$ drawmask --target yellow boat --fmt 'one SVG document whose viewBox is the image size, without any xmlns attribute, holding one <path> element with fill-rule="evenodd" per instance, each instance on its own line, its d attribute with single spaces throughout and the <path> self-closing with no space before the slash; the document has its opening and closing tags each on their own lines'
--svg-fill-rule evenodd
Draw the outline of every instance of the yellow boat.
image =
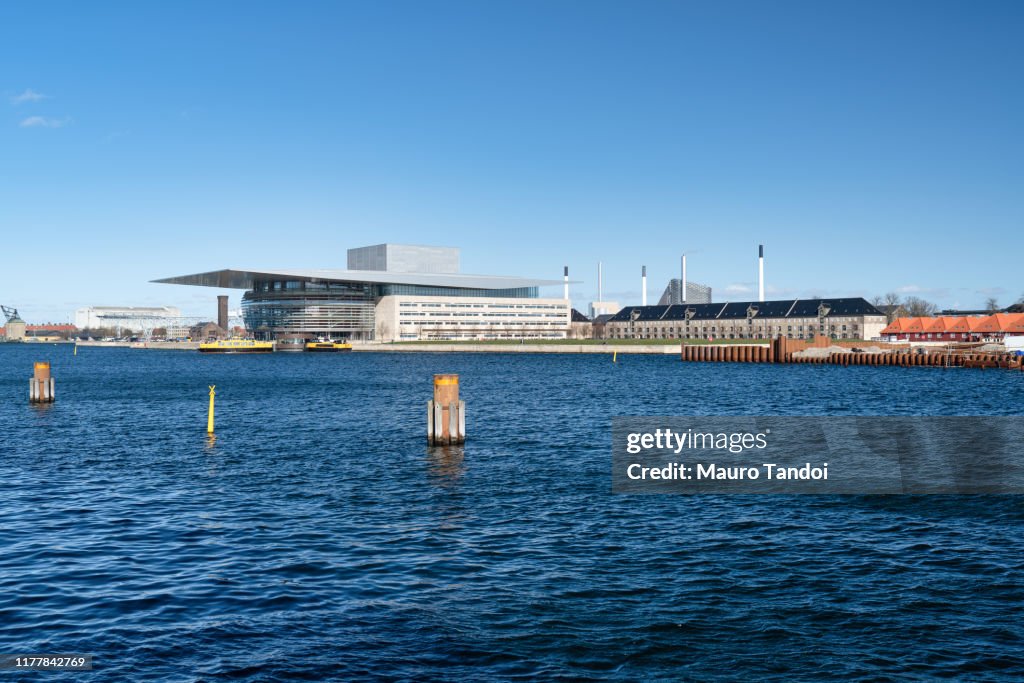
<svg viewBox="0 0 1024 683">
<path fill-rule="evenodd" d="M 227 339 L 201 343 L 199 347 L 199 352 L 210 353 L 268 353 L 274 351 L 274 342 L 239 339 Z"/>
<path fill-rule="evenodd" d="M 307 342 L 304 349 L 308 352 L 339 352 L 352 350 L 352 345 L 344 342 L 319 341 L 315 342 Z"/>
</svg>

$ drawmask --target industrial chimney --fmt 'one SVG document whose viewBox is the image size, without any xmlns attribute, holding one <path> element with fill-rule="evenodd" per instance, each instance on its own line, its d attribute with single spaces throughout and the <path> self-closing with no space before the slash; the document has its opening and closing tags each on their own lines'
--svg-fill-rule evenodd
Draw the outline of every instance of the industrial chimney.
<svg viewBox="0 0 1024 683">
<path fill-rule="evenodd" d="M 647 277 L 646 268 L 645 264 L 642 268 L 642 306 L 647 306 Z"/>
<path fill-rule="evenodd" d="M 598 282 L 599 288 L 598 297 L 598 301 L 601 302 L 603 301 L 603 266 L 602 262 L 599 262 Z"/>
<path fill-rule="evenodd" d="M 225 331 L 228 331 L 228 322 L 229 318 L 228 313 L 228 296 L 224 295 L 218 295 L 218 312 L 217 323 L 219 327 Z"/>
<path fill-rule="evenodd" d="M 763 303 L 765 299 L 764 288 L 764 249 L 763 244 L 759 246 L 759 262 L 758 266 L 759 270 L 758 280 L 759 284 L 758 291 L 759 289 L 759 301 Z"/>
<path fill-rule="evenodd" d="M 686 289 L 687 280 L 686 265 L 686 254 L 683 254 L 681 258 L 681 269 L 680 292 L 680 302 L 684 304 L 686 303 L 687 294 Z"/>
<path fill-rule="evenodd" d="M 564 266 L 564 298 L 568 300 L 569 298 L 569 283 L 568 266 Z"/>
</svg>

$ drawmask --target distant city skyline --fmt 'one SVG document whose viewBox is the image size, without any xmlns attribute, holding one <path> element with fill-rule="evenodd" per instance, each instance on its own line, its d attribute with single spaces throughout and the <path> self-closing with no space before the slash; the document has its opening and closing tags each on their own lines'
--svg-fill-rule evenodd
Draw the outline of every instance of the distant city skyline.
<svg viewBox="0 0 1024 683">
<path fill-rule="evenodd" d="M 177 306 L 187 315 L 215 314 L 217 290 L 152 284 L 154 278 L 226 268 L 344 268 L 346 248 L 383 242 L 460 246 L 463 272 L 558 280 L 569 265 L 573 306 L 582 311 L 597 297 L 597 263 L 604 263 L 604 299 L 639 304 L 641 266 L 648 266 L 648 302 L 656 301 L 688 252 L 688 279 L 712 286 L 715 302 L 757 298 L 757 244 L 766 244 L 766 298 L 899 294 L 926 298 L 942 308 L 981 308 L 990 296 L 1006 307 L 1024 294 L 1014 247 L 1024 222 L 1024 78 L 1024 5 L 1012 2 L 663 3 L 653 2 L 387 3 L 180 3 L 157 5 L 57 3 L 0 5 L 0 255 L 0 303 L 17 308 L 28 322 L 64 322 L 85 306 Z M 228 290 L 234 310 L 242 292 Z"/>
</svg>

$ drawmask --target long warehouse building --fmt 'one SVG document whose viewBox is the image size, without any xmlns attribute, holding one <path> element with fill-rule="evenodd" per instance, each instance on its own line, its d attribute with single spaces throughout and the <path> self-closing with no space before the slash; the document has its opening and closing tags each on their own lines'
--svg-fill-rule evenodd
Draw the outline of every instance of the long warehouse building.
<svg viewBox="0 0 1024 683">
<path fill-rule="evenodd" d="M 885 315 L 864 299 L 850 298 L 736 302 L 708 304 L 682 304 L 667 306 L 625 307 L 604 324 L 603 337 L 613 339 L 770 339 L 780 335 L 793 339 L 811 339 L 820 334 L 836 339 L 872 339 L 878 337 L 886 323 Z"/>
</svg>

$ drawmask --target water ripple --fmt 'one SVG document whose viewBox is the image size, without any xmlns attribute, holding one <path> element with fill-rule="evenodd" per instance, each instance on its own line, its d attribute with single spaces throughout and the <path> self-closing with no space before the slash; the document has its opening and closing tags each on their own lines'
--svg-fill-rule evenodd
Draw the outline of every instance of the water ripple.
<svg viewBox="0 0 1024 683">
<path fill-rule="evenodd" d="M 1024 596 L 1023 510 L 1016 497 L 613 496 L 609 487 L 610 418 L 622 414 L 962 414 L 965 395 L 977 414 L 1015 414 L 1024 394 L 1019 373 L 683 364 L 670 357 L 623 357 L 618 364 L 587 356 L 284 354 L 261 358 L 82 348 L 0 347 L 3 486 L 0 496 L 0 652 L 91 652 L 101 680 L 532 680 L 537 678 L 646 680 L 1017 679 L 1024 675 L 1024 627 L 1014 615 Z M 434 372 L 459 372 L 471 435 L 465 447 L 426 448 L 423 416 Z M 21 403 L 33 360 L 52 361 L 59 402 L 39 410 Z M 206 385 L 218 385 L 217 438 L 205 438 Z"/>
</svg>

